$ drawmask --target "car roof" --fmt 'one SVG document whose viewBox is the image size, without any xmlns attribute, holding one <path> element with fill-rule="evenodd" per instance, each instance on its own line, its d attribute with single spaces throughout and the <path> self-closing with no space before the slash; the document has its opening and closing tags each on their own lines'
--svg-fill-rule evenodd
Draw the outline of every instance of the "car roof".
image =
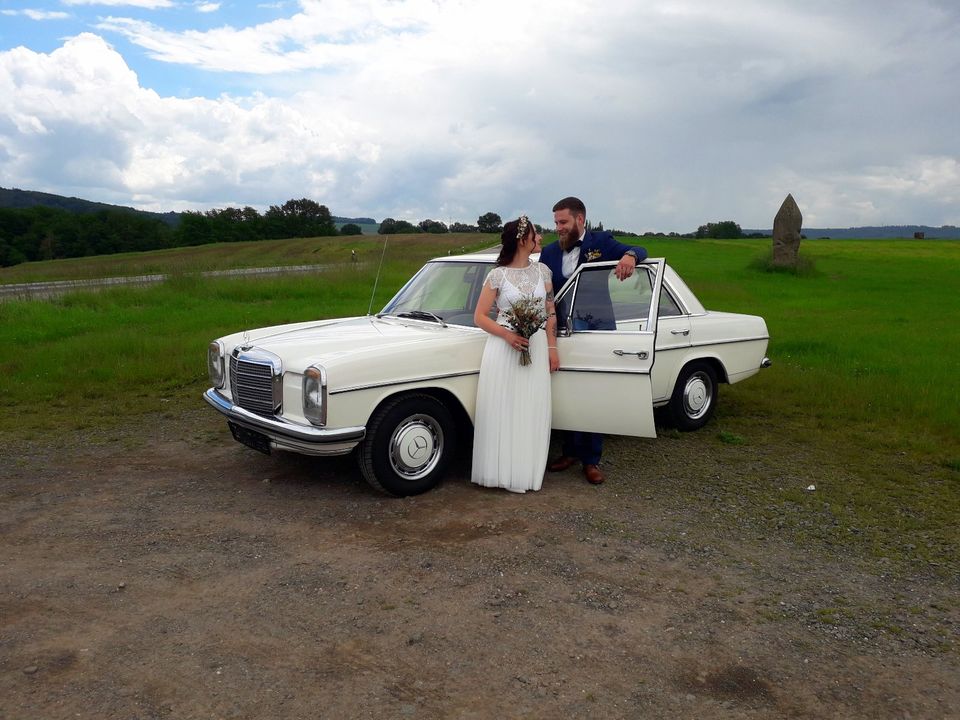
<svg viewBox="0 0 960 720">
<path fill-rule="evenodd" d="M 499 246 L 482 250 L 476 252 L 457 255 L 439 256 L 432 259 L 431 262 L 474 262 L 491 263 L 495 262 L 499 254 Z M 534 253 L 530 257 L 535 262 L 539 260 L 539 253 Z M 665 259 L 652 257 L 645 260 L 654 262 Z"/>
</svg>

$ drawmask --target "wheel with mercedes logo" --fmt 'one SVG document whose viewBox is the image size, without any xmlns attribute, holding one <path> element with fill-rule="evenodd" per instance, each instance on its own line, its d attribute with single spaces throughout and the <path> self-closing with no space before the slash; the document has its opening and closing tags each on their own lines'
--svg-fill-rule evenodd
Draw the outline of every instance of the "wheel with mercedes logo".
<svg viewBox="0 0 960 720">
<path fill-rule="evenodd" d="M 455 451 L 456 439 L 455 423 L 451 414 L 441 402 L 427 394 L 418 393 L 401 396 L 387 401 L 375 411 L 367 427 L 366 436 L 359 449 L 358 459 L 362 475 L 374 487 L 390 495 L 405 496 L 420 494 L 436 486 L 440 481 Z"/>
<path fill-rule="evenodd" d="M 668 408 L 670 418 L 675 428 L 685 432 L 698 430 L 706 424 L 713 415 L 717 401 L 718 389 L 717 372 L 711 364 L 705 361 L 696 361 L 688 364 L 682 369 L 676 382 Z"/>
</svg>

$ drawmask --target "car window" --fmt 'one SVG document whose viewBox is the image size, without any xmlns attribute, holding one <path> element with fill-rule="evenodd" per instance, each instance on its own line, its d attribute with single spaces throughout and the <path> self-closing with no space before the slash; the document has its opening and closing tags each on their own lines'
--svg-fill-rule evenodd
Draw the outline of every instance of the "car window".
<svg viewBox="0 0 960 720">
<path fill-rule="evenodd" d="M 578 277 L 575 292 L 567 292 L 558 302 L 558 328 L 570 331 L 616 329 L 642 329 L 648 315 L 653 283 L 653 268 L 641 265 L 632 276 L 623 281 L 618 280 L 610 267 L 596 268 L 584 268 Z M 684 314 L 679 305 L 667 288 L 662 286 L 658 311 L 659 317 L 670 317 Z M 571 300 L 576 304 L 572 311 L 570 307 Z M 636 327 L 630 327 L 633 322 L 639 323 Z"/>
<path fill-rule="evenodd" d="M 643 266 L 629 278 L 622 282 L 616 278 L 611 267 L 583 268 L 578 277 L 575 292 L 565 294 L 559 303 L 558 314 L 561 326 L 569 331 L 596 330 L 616 330 L 618 322 L 635 319 L 639 321 L 646 318 L 652 292 L 652 280 L 649 270 Z"/>
<path fill-rule="evenodd" d="M 652 280 L 648 268 L 641 266 L 627 280 L 621 281 L 611 272 L 608 278 L 608 286 L 617 322 L 621 322 L 629 320 L 645 320 L 649 312 L 650 300 L 652 296 Z"/>
<path fill-rule="evenodd" d="M 658 307 L 658 317 L 676 317 L 684 314 L 679 305 L 665 285 L 661 287 L 660 299 Z"/>
<path fill-rule="evenodd" d="M 432 313 L 451 323 L 474 326 L 473 313 L 484 280 L 492 265 L 488 263 L 449 262 L 431 262 L 426 265 L 411 280 L 384 308 L 383 312 L 390 314 L 424 311 Z"/>
</svg>

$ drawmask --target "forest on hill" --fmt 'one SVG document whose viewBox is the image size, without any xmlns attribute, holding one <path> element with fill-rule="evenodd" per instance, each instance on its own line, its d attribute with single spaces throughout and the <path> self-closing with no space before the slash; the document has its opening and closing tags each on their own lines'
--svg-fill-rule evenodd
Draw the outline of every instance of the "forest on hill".
<svg viewBox="0 0 960 720">
<path fill-rule="evenodd" d="M 292 199 L 279 206 L 272 206 L 262 215 L 252 207 L 219 209 L 200 212 L 168 213 L 162 214 L 30 191 L 0 189 L 0 267 L 16 265 L 24 262 L 160 249 L 222 242 L 361 234 L 363 229 L 356 223 L 338 224 L 327 207 L 309 199 Z"/>
<path fill-rule="evenodd" d="M 0 267 L 33 261 L 150 250 L 224 242 L 376 233 L 380 234 L 470 232 L 499 233 L 502 220 L 493 211 L 480 215 L 475 226 L 458 222 L 449 225 L 429 218 L 418 223 L 387 218 L 379 223 L 371 217 L 350 218 L 331 215 L 327 207 L 307 198 L 289 200 L 282 205 L 273 205 L 263 214 L 251 207 L 159 213 L 30 190 L 0 188 Z M 803 228 L 803 236 L 810 239 L 885 238 L 960 239 L 960 228 L 953 226 L 900 225 L 850 228 Z M 643 233 L 648 236 L 731 239 L 746 237 L 770 237 L 772 230 L 744 230 L 733 220 L 706 223 L 691 233 Z M 615 235 L 638 236 L 630 231 L 610 229 Z M 592 229 L 604 229 L 601 222 Z"/>
</svg>

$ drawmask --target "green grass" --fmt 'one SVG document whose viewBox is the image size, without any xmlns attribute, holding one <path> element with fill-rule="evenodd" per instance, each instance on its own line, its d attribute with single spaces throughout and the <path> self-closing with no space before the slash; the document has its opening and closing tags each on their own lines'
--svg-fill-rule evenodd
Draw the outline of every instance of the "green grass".
<svg viewBox="0 0 960 720">
<path fill-rule="evenodd" d="M 367 247 L 371 262 L 317 274 L 243 279 L 203 279 L 194 273 L 174 273 L 169 281 L 149 288 L 123 287 L 95 292 L 74 292 L 50 301 L 0 301 L 0 432 L 13 436 L 40 431 L 75 429 L 114 422 L 139 413 L 155 411 L 172 402 L 193 402 L 206 381 L 205 348 L 212 339 L 237 330 L 313 319 L 365 314 L 368 309 L 383 246 L 383 239 Z M 447 243 L 437 243 L 432 235 L 391 238 L 372 308 L 378 311 L 427 258 L 461 248 L 462 238 L 447 236 Z M 260 264 L 273 265 L 282 257 L 295 258 L 304 246 L 302 241 L 265 243 Z M 165 251 L 135 258 L 137 268 L 153 263 L 164 272 L 187 261 L 191 249 L 176 254 Z M 49 264 L 59 276 L 75 272 L 63 261 Z M 92 258 L 73 261 L 87 274 L 94 267 Z M 473 236 L 474 248 L 489 245 L 489 236 Z M 118 258 L 103 258 L 103 267 L 116 268 Z M 205 248 L 201 254 L 209 260 L 217 254 Z M 251 256 L 242 265 L 256 266 Z M 235 244 L 211 250 L 236 249 Z"/>
<path fill-rule="evenodd" d="M 772 337 L 768 353 L 775 365 L 743 383 L 722 388 L 717 416 L 705 432 L 721 458 L 728 454 L 731 464 L 769 452 L 774 459 L 743 468 L 737 477 L 711 489 L 724 494 L 722 507 L 749 508 L 757 522 L 785 522 L 797 546 L 859 547 L 876 557 L 951 567 L 960 544 L 960 406 L 957 402 L 960 299 L 954 289 L 960 268 L 960 241 L 804 241 L 800 249 L 808 270 L 798 275 L 765 271 L 762 260 L 769 252 L 769 241 L 644 240 L 652 256 L 666 256 L 708 308 L 764 315 Z M 212 246 L 130 256 L 43 263 L 0 271 L 2 282 L 164 272 L 175 277 L 154 287 L 75 293 L 50 301 L 0 302 L 0 433 L 11 440 L 126 422 L 143 413 L 197 406 L 206 384 L 205 349 L 211 339 L 243 328 L 367 313 L 383 239 L 347 238 Z M 377 310 L 431 256 L 490 246 L 493 236 L 400 236 L 391 238 L 373 309 Z M 323 273 L 280 277 L 205 280 L 185 270 L 300 263 L 349 255 L 349 244 L 354 244 L 366 262 Z M 787 475 L 795 457 L 808 475 L 795 481 L 771 475 L 767 466 L 782 457 Z M 659 443 L 675 441 L 682 435 L 665 430 Z"/>
<path fill-rule="evenodd" d="M 941 466 L 956 469 L 960 452 L 956 438 L 960 418 L 956 350 L 960 345 L 960 301 L 953 289 L 960 266 L 960 243 L 936 241 L 803 241 L 802 254 L 817 270 L 804 276 L 765 272 L 755 262 L 769 253 L 769 240 L 728 241 L 648 239 L 650 255 L 667 257 L 709 308 L 764 315 L 771 335 L 769 354 L 775 366 L 736 388 L 741 401 L 734 409 L 785 419 L 796 418 L 814 429 L 853 433 L 867 449 L 894 444 L 938 454 Z M 2 270 L 0 280 L 53 279 L 162 272 L 176 276 L 162 286 L 73 294 L 51 301 L 0 303 L 0 386 L 3 405 L 42 424 L 47 413 L 35 399 L 126 397 L 117 384 L 145 394 L 203 380 L 197 357 L 210 339 L 238 329 L 307 319 L 366 313 L 383 239 L 327 238 L 228 244 L 139 254 L 30 264 Z M 490 245 L 493 236 L 392 236 L 374 307 L 379 308 L 427 257 Z M 353 244 L 366 262 L 334 272 L 275 278 L 201 281 L 186 270 L 344 260 Z M 7 416 L 0 427 L 9 430 L 21 424 Z"/>
<path fill-rule="evenodd" d="M 0 284 L 131 276 L 150 274 L 187 274 L 205 271 L 252 267 L 288 266 L 293 265 L 351 263 L 353 250 L 362 264 L 379 263 L 384 245 L 385 236 L 363 235 L 213 244 L 141 253 L 132 253 L 27 263 L 0 269 Z M 388 247 L 391 258 L 408 257 L 419 259 L 454 252 L 477 249 L 499 243 L 499 237 L 492 235 L 463 234 L 429 235 L 389 235 Z"/>
<path fill-rule="evenodd" d="M 787 481 L 765 472 L 740 477 L 729 493 L 732 505 L 740 495 L 768 515 L 769 523 L 786 522 L 786 531 L 799 546 L 856 547 L 901 567 L 922 565 L 939 572 L 954 572 L 960 539 L 960 421 L 958 350 L 960 346 L 960 298 L 955 289 L 960 266 L 960 243 L 953 241 L 804 241 L 800 247 L 806 270 L 798 275 L 765 271 L 762 260 L 769 254 L 768 241 L 651 241 L 650 255 L 667 257 L 708 308 L 764 315 L 771 335 L 768 353 L 774 366 L 740 385 L 722 388 L 715 426 L 729 453 L 741 453 L 733 437 L 762 453 L 765 447 L 782 460 Z M 799 457 L 810 473 L 806 482 L 789 482 L 790 462 Z M 816 485 L 815 492 L 805 492 L 807 481 Z"/>
<path fill-rule="evenodd" d="M 960 264 L 960 243 L 939 241 L 803 241 L 800 254 L 817 269 L 804 277 L 763 271 L 751 263 L 768 252 L 769 241 L 674 241 L 649 243 L 650 254 L 666 256 L 708 308 L 764 315 L 771 336 L 769 354 L 775 366 L 761 374 L 761 382 L 743 385 L 754 391 L 751 401 L 764 403 L 773 415 L 800 415 L 831 427 L 854 423 L 891 430 L 898 439 L 930 448 L 956 446 L 960 413 L 956 349 L 960 347 L 960 300 L 955 290 Z M 890 441 L 890 432 L 880 432 L 880 442 Z"/>
</svg>

